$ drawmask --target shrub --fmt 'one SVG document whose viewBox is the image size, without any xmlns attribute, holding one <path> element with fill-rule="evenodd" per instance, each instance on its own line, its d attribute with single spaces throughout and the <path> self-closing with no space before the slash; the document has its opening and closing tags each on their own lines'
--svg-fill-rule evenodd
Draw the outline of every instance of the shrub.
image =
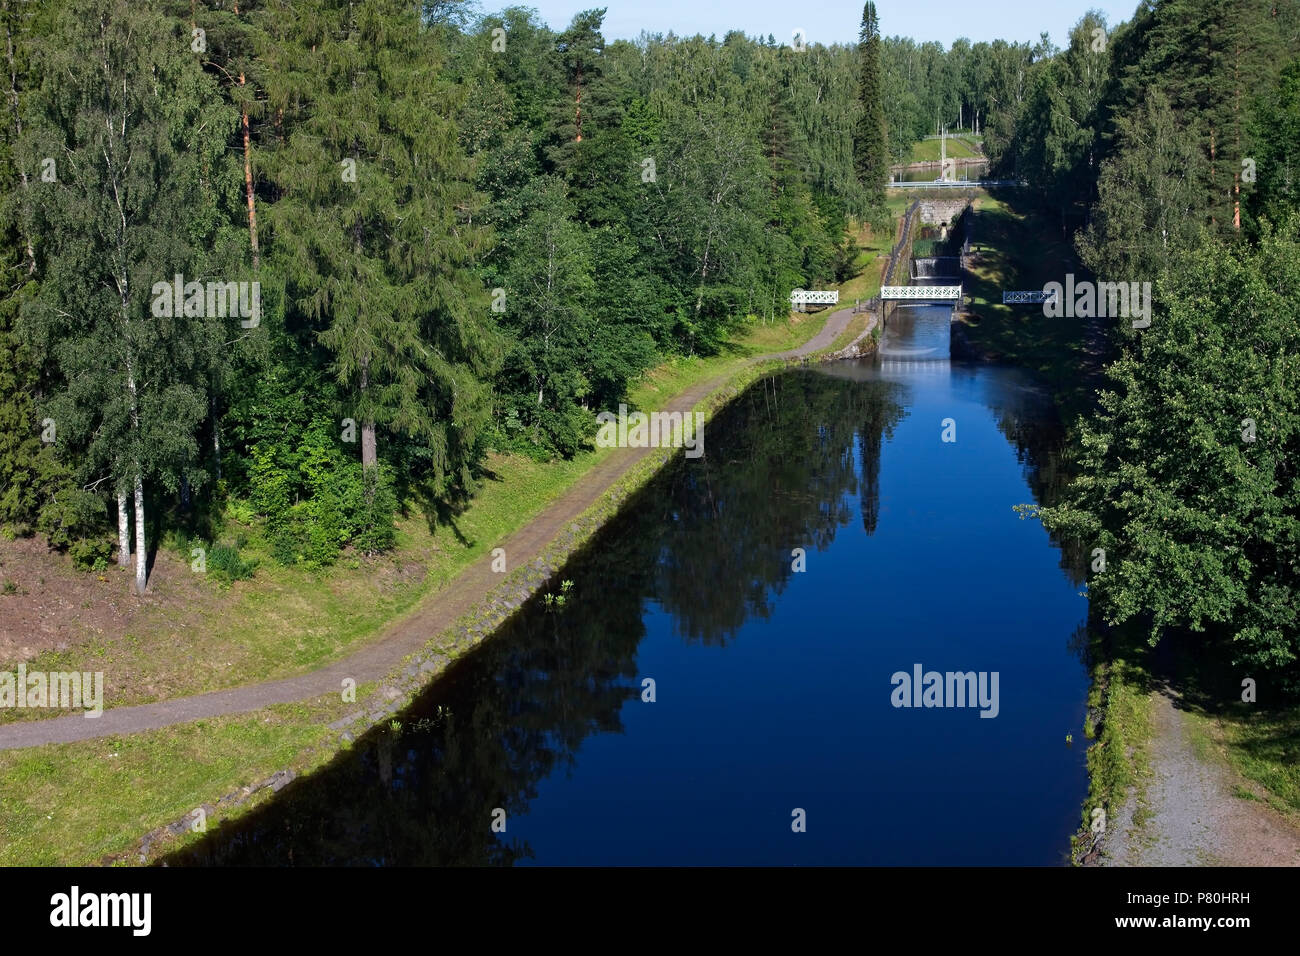
<svg viewBox="0 0 1300 956">
<path fill-rule="evenodd" d="M 74 541 L 68 547 L 68 553 L 78 570 L 100 572 L 107 569 L 113 546 L 111 542 L 104 539 L 91 538 Z"/>
<path fill-rule="evenodd" d="M 376 553 L 394 546 L 396 501 L 387 468 L 381 465 L 372 487 L 368 489 L 360 462 L 345 454 L 338 446 L 329 423 L 317 421 L 304 434 L 297 447 L 290 451 L 254 447 L 251 474 L 254 506 L 265 518 L 273 557 L 280 563 L 320 568 L 334 564 L 343 548 L 349 544 L 366 553 Z"/>
<path fill-rule="evenodd" d="M 241 557 L 238 546 L 222 543 L 215 543 L 207 553 L 207 570 L 220 582 L 226 584 L 251 578 L 258 563 L 256 560 L 249 560 Z"/>
</svg>

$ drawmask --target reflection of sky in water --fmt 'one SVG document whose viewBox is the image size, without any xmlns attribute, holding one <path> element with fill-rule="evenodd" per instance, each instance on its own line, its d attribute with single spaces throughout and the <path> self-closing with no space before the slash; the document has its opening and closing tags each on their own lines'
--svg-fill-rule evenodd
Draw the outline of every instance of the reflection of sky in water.
<svg viewBox="0 0 1300 956">
<path fill-rule="evenodd" d="M 878 356 L 881 362 L 927 362 L 948 360 L 950 353 L 950 322 L 953 308 L 947 305 L 901 305 L 890 308 L 879 346 Z"/>
</svg>

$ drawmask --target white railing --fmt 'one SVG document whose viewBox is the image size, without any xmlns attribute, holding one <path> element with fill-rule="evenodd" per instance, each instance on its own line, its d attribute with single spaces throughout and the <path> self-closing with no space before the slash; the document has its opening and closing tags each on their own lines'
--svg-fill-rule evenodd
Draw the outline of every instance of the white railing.
<svg viewBox="0 0 1300 956">
<path fill-rule="evenodd" d="M 962 296 L 962 285 L 942 286 L 883 286 L 879 297 L 884 301 L 929 301 L 960 300 Z"/>
<path fill-rule="evenodd" d="M 1003 304 L 1036 304 L 1055 299 L 1055 291 L 1046 291 L 1037 290 L 1033 291 L 1003 291 Z"/>
<path fill-rule="evenodd" d="M 790 300 L 792 304 L 838 304 L 839 291 L 813 291 L 797 289 L 790 294 Z"/>
<path fill-rule="evenodd" d="M 1027 185 L 1024 181 L 1016 180 L 958 180 L 956 181 L 940 181 L 890 182 L 886 184 L 888 188 L 895 189 L 899 188 L 912 189 L 947 188 L 951 189 L 962 188 L 977 188 L 1007 186 L 1022 186 Z"/>
</svg>

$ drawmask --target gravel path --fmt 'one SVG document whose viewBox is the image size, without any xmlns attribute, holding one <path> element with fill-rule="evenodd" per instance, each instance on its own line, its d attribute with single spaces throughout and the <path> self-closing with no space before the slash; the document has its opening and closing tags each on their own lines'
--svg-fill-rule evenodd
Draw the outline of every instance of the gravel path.
<svg viewBox="0 0 1300 956">
<path fill-rule="evenodd" d="M 1235 796 L 1238 785 L 1254 789 L 1217 760 L 1198 758 L 1189 735 L 1188 721 L 1175 690 L 1161 690 L 1152 694 L 1152 737 L 1149 757 L 1151 772 L 1146 795 L 1149 817 L 1140 829 L 1133 824 L 1134 796 L 1114 815 L 1099 863 L 1110 866 L 1300 866 L 1300 831 L 1265 804 Z"/>
<path fill-rule="evenodd" d="M 340 661 L 300 676 L 141 705 L 108 709 L 97 719 L 78 714 L 39 721 L 22 721 L 0 725 L 0 751 L 134 733 L 212 717 L 249 712 L 271 706 L 340 692 L 343 680 L 350 677 L 359 684 L 384 678 L 404 659 L 474 609 L 502 584 L 502 575 L 492 571 L 490 553 L 461 573 L 450 585 L 425 599 L 415 611 L 388 627 L 383 635 Z M 535 559 L 555 538 L 655 448 L 617 449 L 529 523 L 502 542 L 511 568 L 522 567 Z M 854 317 L 851 307 L 829 314 L 822 329 L 800 348 L 753 358 L 753 363 L 771 359 L 797 359 L 828 348 Z M 697 385 L 676 396 L 661 410 L 686 412 L 724 382 L 724 376 Z"/>
</svg>

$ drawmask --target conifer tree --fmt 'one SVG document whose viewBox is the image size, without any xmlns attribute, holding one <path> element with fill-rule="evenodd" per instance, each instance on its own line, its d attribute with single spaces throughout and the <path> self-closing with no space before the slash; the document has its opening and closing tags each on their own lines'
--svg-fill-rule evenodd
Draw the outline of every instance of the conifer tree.
<svg viewBox="0 0 1300 956">
<path fill-rule="evenodd" d="M 859 38 L 860 76 L 859 96 L 860 112 L 854 143 L 854 164 L 858 179 L 872 204 L 877 206 L 883 203 L 884 185 L 888 177 L 888 165 L 883 98 L 884 92 L 881 69 L 881 43 L 879 23 L 874 3 L 869 0 L 864 6 Z"/>
<path fill-rule="evenodd" d="M 469 182 L 471 168 L 456 139 L 453 90 L 440 73 L 441 61 L 433 30 L 422 23 L 421 4 L 412 0 L 331 1 L 320 4 L 315 19 L 303 22 L 287 60 L 300 75 L 301 107 L 281 149 L 268 161 L 281 196 L 269 209 L 278 267 L 286 277 L 291 304 L 332 357 L 332 371 L 345 391 L 348 415 L 359 424 L 363 468 L 371 491 L 378 478 L 378 428 L 420 439 L 429 449 L 434 484 L 468 479 L 468 461 L 488 412 L 488 386 L 493 350 L 487 317 L 490 303 L 468 269 L 485 236 L 471 218 L 477 203 Z"/>
</svg>

